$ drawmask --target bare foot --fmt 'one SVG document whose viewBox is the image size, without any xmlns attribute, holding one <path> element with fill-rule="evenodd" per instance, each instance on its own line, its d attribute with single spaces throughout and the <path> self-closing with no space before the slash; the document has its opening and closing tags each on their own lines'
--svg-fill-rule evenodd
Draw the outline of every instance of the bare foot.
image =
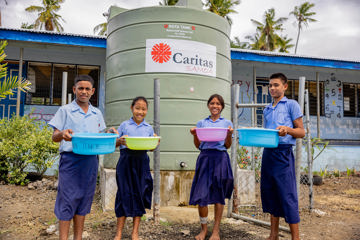
<svg viewBox="0 0 360 240">
<path fill-rule="evenodd" d="M 195 237 L 196 240 L 205 240 L 205 238 L 207 233 L 207 229 L 202 229 L 200 233 L 196 236 Z"/>
<path fill-rule="evenodd" d="M 265 239 L 267 240 L 279 240 L 279 236 L 271 236 L 271 235 L 267 238 Z"/>
<path fill-rule="evenodd" d="M 211 240 L 220 240 L 219 232 L 213 231 L 213 232 L 210 238 L 208 239 Z"/>
<path fill-rule="evenodd" d="M 138 237 L 138 233 L 132 233 L 132 240 L 140 240 L 139 235 Z"/>
<path fill-rule="evenodd" d="M 114 238 L 114 240 L 121 240 L 121 233 L 120 235 L 116 235 Z"/>
</svg>

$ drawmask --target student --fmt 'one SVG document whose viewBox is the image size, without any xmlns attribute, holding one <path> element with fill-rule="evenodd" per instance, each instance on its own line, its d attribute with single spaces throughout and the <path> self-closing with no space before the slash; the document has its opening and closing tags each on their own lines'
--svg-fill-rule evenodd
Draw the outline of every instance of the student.
<svg viewBox="0 0 360 240">
<path fill-rule="evenodd" d="M 270 218 L 271 224 L 271 231 L 268 240 L 279 240 L 279 217 L 284 217 L 286 222 L 290 225 L 292 240 L 299 240 L 299 228 L 298 223 L 300 222 L 298 206 L 298 202 L 295 171 L 294 164 L 294 157 L 292 148 L 296 142 L 296 138 L 302 138 L 305 134 L 302 118 L 302 113 L 299 104 L 294 100 L 287 99 L 284 95 L 288 86 L 287 81 L 287 77 L 282 73 L 275 73 L 270 76 L 269 91 L 274 101 L 266 107 L 263 112 L 264 116 L 264 127 L 270 129 L 278 129 L 280 138 L 278 148 L 264 148 L 262 160 L 261 175 L 261 196 L 263 211 L 271 214 Z"/>
<path fill-rule="evenodd" d="M 141 216 L 146 213 L 144 208 L 151 209 L 151 202 L 153 186 L 153 180 L 150 171 L 149 162 L 149 158 L 146 151 L 134 150 L 127 149 L 125 136 L 142 136 L 144 137 L 155 136 L 152 126 L 145 121 L 145 119 L 148 109 L 148 103 L 145 97 L 139 96 L 132 100 L 131 109 L 133 116 L 128 120 L 122 122 L 118 129 L 119 136 L 121 136 L 117 141 L 117 146 L 120 146 L 120 157 L 116 169 L 116 179 L 118 188 L 115 201 L 115 212 L 117 219 L 117 230 L 114 240 L 118 240 L 121 239 L 123 227 L 125 223 L 126 217 L 133 217 L 133 222 L 132 239 L 135 240 L 139 239 L 138 233 Z"/>
<path fill-rule="evenodd" d="M 232 145 L 233 124 L 228 120 L 222 117 L 221 113 L 225 106 L 222 96 L 215 94 L 208 99 L 207 106 L 210 112 L 210 116 L 198 122 L 196 127 L 189 129 L 194 138 L 194 145 L 201 150 L 196 163 L 196 168 L 191 190 L 189 205 L 198 205 L 199 217 L 200 217 L 201 229 L 200 233 L 194 238 L 198 240 L 204 240 L 207 234 L 207 230 L 208 204 L 215 204 L 214 218 L 215 218 L 212 234 L 209 240 L 216 240 L 220 239 L 220 223 L 225 203 L 225 198 L 230 199 L 233 189 L 233 177 L 230 160 L 227 150 Z M 217 127 L 228 128 L 226 139 L 218 142 L 200 142 L 196 133 L 196 128 L 204 128 L 207 127 Z"/>
<path fill-rule="evenodd" d="M 89 75 L 79 75 L 74 80 L 73 91 L 76 97 L 73 102 L 64 106 L 60 107 L 53 118 L 48 124 L 54 128 L 52 139 L 55 142 L 60 142 L 59 178 L 58 191 L 54 211 L 56 216 L 59 220 L 59 239 L 64 240 L 68 239 L 70 224 L 72 218 L 73 220 L 74 239 L 77 240 L 81 239 L 84 226 L 85 215 L 90 213 L 92 201 L 95 191 L 98 168 L 98 160 L 97 155 L 80 155 L 72 152 L 72 134 L 85 132 L 94 133 L 98 133 L 106 128 L 101 111 L 90 104 L 89 100 L 95 91 L 94 85 L 94 81 Z"/>
</svg>

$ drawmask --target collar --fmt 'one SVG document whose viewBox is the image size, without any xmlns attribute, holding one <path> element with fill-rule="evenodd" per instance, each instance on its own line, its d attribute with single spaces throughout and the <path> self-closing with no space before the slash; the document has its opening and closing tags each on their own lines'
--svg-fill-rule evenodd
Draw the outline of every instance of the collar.
<svg viewBox="0 0 360 240">
<path fill-rule="evenodd" d="M 225 118 L 220 115 L 220 117 L 215 121 L 214 121 L 211 119 L 211 115 L 209 115 L 206 119 L 213 122 L 216 122 L 220 120 L 223 120 Z"/>
<path fill-rule="evenodd" d="M 138 126 L 142 125 L 149 126 L 151 125 L 149 124 L 145 121 L 145 118 Z M 133 117 L 132 117 L 129 119 L 130 123 L 130 124 L 134 124 L 137 125 L 137 124 L 133 119 Z"/>
<path fill-rule="evenodd" d="M 283 96 L 278 103 L 283 102 L 281 103 L 285 103 L 289 101 L 289 99 L 285 96 Z M 265 108 L 272 108 L 273 106 L 273 100 L 272 102 L 268 104 Z M 276 104 L 275 108 L 277 106 Z"/>
<path fill-rule="evenodd" d="M 81 107 L 77 104 L 76 100 L 73 100 L 70 105 L 71 105 L 71 110 L 72 112 L 76 111 L 80 111 L 80 112 L 84 113 L 84 112 Z M 91 104 L 89 101 L 89 109 L 92 113 L 96 114 L 97 113 L 95 109 Z M 88 112 L 89 114 L 89 111 Z"/>
</svg>

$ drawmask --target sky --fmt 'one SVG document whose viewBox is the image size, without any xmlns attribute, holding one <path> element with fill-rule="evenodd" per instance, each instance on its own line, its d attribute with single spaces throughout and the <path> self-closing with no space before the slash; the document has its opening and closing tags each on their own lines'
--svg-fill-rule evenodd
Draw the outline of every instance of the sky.
<svg viewBox="0 0 360 240">
<path fill-rule="evenodd" d="M 318 21 L 310 23 L 308 27 L 304 27 L 301 33 L 297 53 L 299 55 L 360 61 L 360 0 L 309 0 L 310 2 L 315 3 L 315 7 L 311 10 L 317 13 L 314 17 Z M 111 5 L 115 5 L 124 8 L 130 9 L 149 6 L 157 6 L 160 0 L 65 0 L 58 14 L 61 15 L 66 22 L 62 24 L 65 33 L 70 33 L 90 35 L 94 35 L 93 28 L 98 24 L 105 22 L 106 18 L 102 15 L 108 10 Z M 297 33 L 297 27 L 295 23 L 295 17 L 288 15 L 294 8 L 306 0 L 241 0 L 240 4 L 234 9 L 238 12 L 230 15 L 233 22 L 231 29 L 231 40 L 235 37 L 239 37 L 241 41 L 246 41 L 245 36 L 255 34 L 255 25 L 250 21 L 253 19 L 262 22 L 265 11 L 271 8 L 275 8 L 276 18 L 283 17 L 289 18 L 284 25 L 285 31 L 281 34 L 293 39 L 293 44 L 295 44 Z M 37 17 L 37 13 L 29 13 L 25 11 L 25 8 L 31 5 L 41 5 L 42 0 L 0 0 L 1 13 L 2 19 L 2 27 L 13 28 L 20 28 L 22 22 L 33 23 Z M 294 53 L 294 48 L 291 48 L 290 53 Z"/>
</svg>

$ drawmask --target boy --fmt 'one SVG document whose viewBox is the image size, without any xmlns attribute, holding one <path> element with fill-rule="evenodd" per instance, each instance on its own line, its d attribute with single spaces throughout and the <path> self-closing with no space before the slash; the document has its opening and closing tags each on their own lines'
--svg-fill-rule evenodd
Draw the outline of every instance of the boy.
<svg viewBox="0 0 360 240">
<path fill-rule="evenodd" d="M 72 152 L 71 134 L 85 132 L 98 133 L 106 128 L 103 117 L 99 109 L 92 106 L 89 101 L 95 90 L 93 87 L 94 81 L 89 75 L 80 75 L 75 78 L 73 89 L 76 99 L 71 103 L 61 107 L 56 113 L 54 117 L 48 124 L 54 128 L 52 139 L 55 142 L 61 142 L 60 146 L 59 179 L 58 191 L 54 211 L 56 216 L 59 220 L 59 239 L 63 240 L 67 240 L 70 226 L 71 219 L 73 218 L 74 240 L 81 239 L 84 226 L 85 215 L 90 213 L 91 206 L 95 190 L 98 170 L 98 160 L 97 155 L 79 155 Z"/>
<path fill-rule="evenodd" d="M 278 129 L 280 138 L 278 148 L 264 148 L 262 161 L 261 174 L 261 195 L 263 211 L 270 213 L 271 229 L 270 235 L 266 240 L 278 240 L 279 226 L 279 217 L 284 217 L 286 222 L 290 225 L 292 240 L 300 240 L 299 235 L 299 228 L 298 224 L 300 221 L 298 207 L 298 203 L 294 162 L 294 155 L 292 149 L 296 142 L 296 138 L 302 138 L 305 134 L 302 118 L 302 113 L 299 104 L 294 100 L 287 99 L 284 95 L 287 88 L 287 77 L 282 73 L 275 73 L 270 76 L 269 91 L 274 101 L 266 107 L 263 112 L 264 116 L 264 127 L 270 129 Z"/>
</svg>

